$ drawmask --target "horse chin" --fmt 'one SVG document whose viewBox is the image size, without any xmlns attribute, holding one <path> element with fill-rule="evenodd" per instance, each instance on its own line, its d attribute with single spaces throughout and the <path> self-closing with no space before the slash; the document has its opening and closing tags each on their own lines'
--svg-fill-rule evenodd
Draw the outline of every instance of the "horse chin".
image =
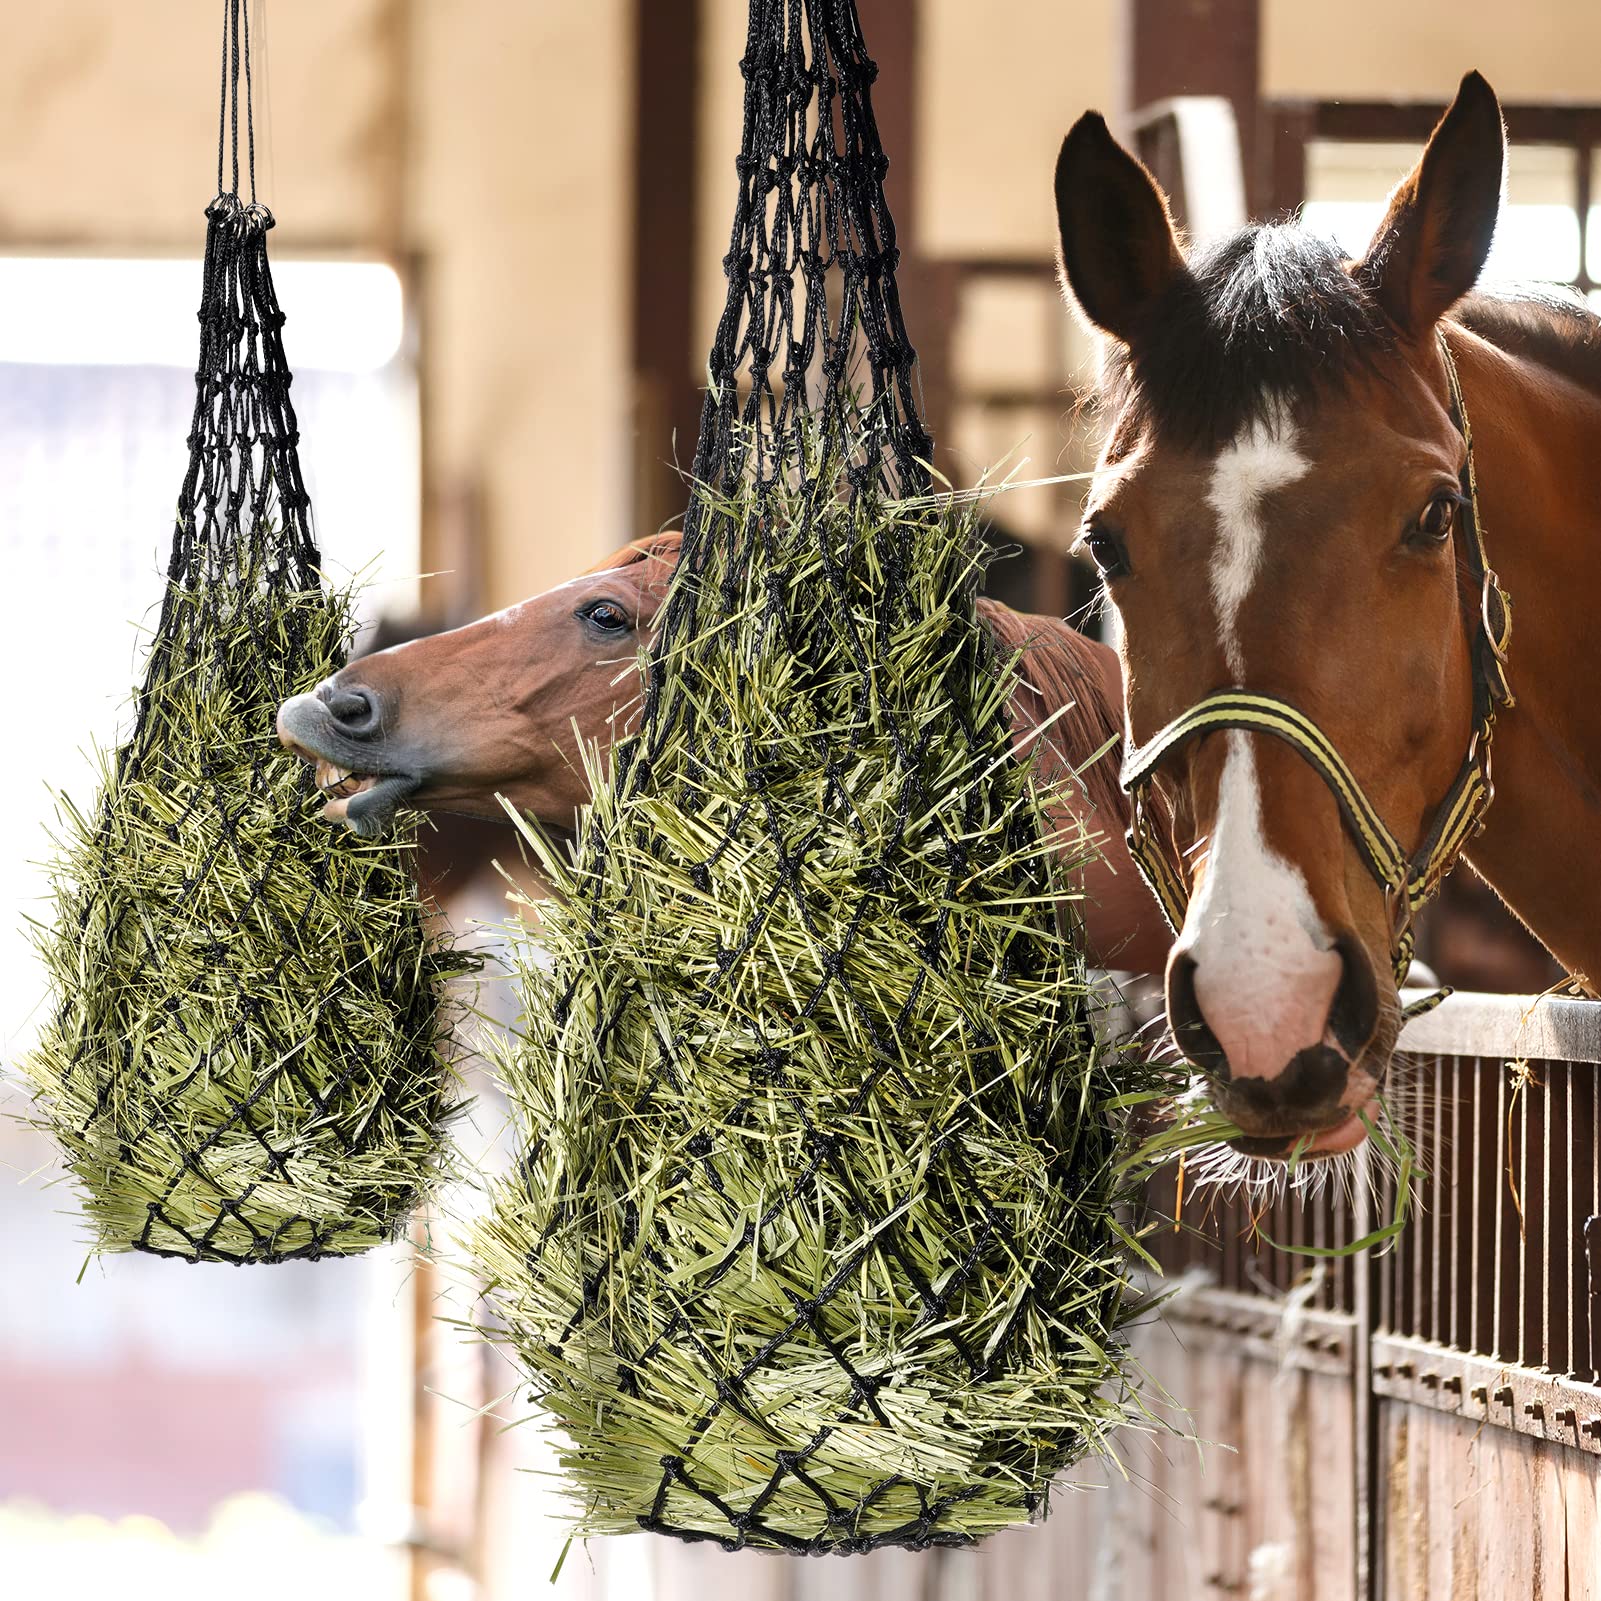
<svg viewBox="0 0 1601 1601">
<path fill-rule="evenodd" d="M 1366 1138 L 1368 1129 L 1380 1115 L 1379 1101 L 1376 1093 L 1355 1109 L 1315 1132 L 1296 1135 L 1239 1136 L 1225 1143 L 1240 1154 L 1270 1161 L 1301 1161 L 1331 1158 L 1344 1155 L 1355 1149 Z"/>
</svg>

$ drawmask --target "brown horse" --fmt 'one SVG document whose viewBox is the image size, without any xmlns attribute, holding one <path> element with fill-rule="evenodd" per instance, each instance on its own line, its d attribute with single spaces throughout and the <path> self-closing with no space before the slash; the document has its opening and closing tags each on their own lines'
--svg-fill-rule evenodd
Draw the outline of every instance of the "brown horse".
<svg viewBox="0 0 1601 1601">
<path fill-rule="evenodd" d="M 1403 949 L 1408 897 L 1385 892 L 1333 763 L 1320 771 L 1311 753 L 1325 741 L 1402 853 L 1430 859 L 1444 800 L 1486 758 L 1481 729 L 1494 731 L 1494 800 L 1467 857 L 1582 985 L 1601 975 L 1601 697 L 1594 692 L 1601 593 L 1601 322 L 1575 302 L 1471 295 L 1496 227 L 1506 149 L 1499 106 L 1486 81 L 1470 73 L 1359 262 L 1293 224 L 1252 227 L 1186 259 L 1159 187 L 1091 113 L 1064 140 L 1055 177 L 1064 285 L 1103 345 L 1101 397 L 1109 425 L 1081 536 L 1122 622 L 1127 736 L 1137 749 L 1165 733 L 1149 768 L 1189 849 L 1167 854 L 1183 925 L 1167 966 L 1168 1015 L 1180 1048 L 1213 1079 L 1216 1102 L 1250 1137 L 1239 1145 L 1254 1155 L 1354 1148 L 1384 1080 L 1401 1021 L 1391 953 Z M 1503 615 L 1494 573 L 1482 575 L 1479 538 L 1518 610 L 1508 669 L 1515 708 L 1497 691 Z M 1248 730 L 1225 708 L 1230 697 L 1295 721 L 1292 735 Z"/>
<path fill-rule="evenodd" d="M 283 744 L 317 765 L 319 784 L 330 797 L 324 814 L 370 836 L 386 828 L 400 805 L 501 818 L 500 795 L 555 831 L 572 828 L 575 811 L 589 799 L 580 743 L 608 743 L 630 727 L 639 705 L 638 652 L 651 630 L 679 553 L 679 535 L 665 534 L 633 543 L 601 566 L 544 594 L 470 625 L 367 656 L 279 710 L 278 728 Z M 1117 782 L 1121 683 L 1115 654 L 1054 619 L 1023 615 L 984 598 L 979 612 L 1004 652 L 1022 652 L 1020 677 L 1008 711 L 1018 747 L 1040 740 L 1039 773 L 1056 798 L 1054 824 L 1076 840 L 1080 821 L 1104 839 L 1101 857 L 1084 868 L 1082 885 L 1086 954 L 1095 965 L 1158 972 L 1171 937 L 1125 852 L 1122 833 L 1128 811 Z"/>
</svg>

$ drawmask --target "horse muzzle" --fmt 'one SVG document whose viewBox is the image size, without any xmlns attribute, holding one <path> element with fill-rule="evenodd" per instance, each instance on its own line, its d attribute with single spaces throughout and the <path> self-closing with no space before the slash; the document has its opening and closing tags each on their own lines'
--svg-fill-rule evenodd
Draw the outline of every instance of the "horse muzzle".
<svg viewBox="0 0 1601 1601">
<path fill-rule="evenodd" d="M 312 693 L 293 697 L 281 705 L 275 723 L 283 747 L 316 767 L 317 787 L 326 798 L 324 817 L 342 823 L 363 838 L 376 838 L 390 826 L 400 808 L 425 782 L 418 765 L 383 737 L 381 712 L 375 694 L 365 689 L 341 689 L 330 679 Z"/>
</svg>

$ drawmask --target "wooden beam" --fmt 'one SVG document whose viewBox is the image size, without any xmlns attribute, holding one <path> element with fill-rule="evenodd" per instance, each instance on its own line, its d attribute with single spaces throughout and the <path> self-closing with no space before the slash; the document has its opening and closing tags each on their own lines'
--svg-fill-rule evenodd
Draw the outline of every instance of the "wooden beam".
<svg viewBox="0 0 1601 1601">
<path fill-rule="evenodd" d="M 701 121 L 699 75 L 701 29 L 699 0 L 634 0 L 634 226 L 630 336 L 635 390 L 634 513 L 636 533 L 646 533 L 680 518 L 688 498 L 684 483 L 673 465 L 674 456 L 687 473 L 698 433 L 702 396 L 694 375 L 703 368 L 705 352 L 695 350 L 695 254 Z"/>
</svg>

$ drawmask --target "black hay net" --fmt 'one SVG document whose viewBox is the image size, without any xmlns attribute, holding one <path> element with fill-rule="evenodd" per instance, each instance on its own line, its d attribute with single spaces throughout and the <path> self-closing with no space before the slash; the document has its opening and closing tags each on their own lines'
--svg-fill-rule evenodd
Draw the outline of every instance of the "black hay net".
<svg viewBox="0 0 1601 1601">
<path fill-rule="evenodd" d="M 273 728 L 277 707 L 344 665 L 353 625 L 352 595 L 326 591 L 298 454 L 299 434 L 266 242 L 273 216 L 255 198 L 253 138 L 248 133 L 250 200 L 239 195 L 240 75 L 249 115 L 249 39 L 242 0 L 224 0 L 223 118 L 232 121 L 232 184 L 208 206 L 195 404 L 164 597 L 135 702 L 134 727 L 109 768 L 93 815 L 67 808 L 56 877 L 58 928 L 40 943 L 58 993 L 54 1015 L 28 1065 L 51 1128 L 79 1181 L 100 1250 L 135 1249 L 194 1261 L 267 1262 L 357 1252 L 393 1237 L 436 1177 L 448 1100 L 442 978 L 459 965 L 430 943 L 405 843 L 354 846 L 320 817 L 312 769 L 280 748 Z"/>
<path fill-rule="evenodd" d="M 889 168 L 870 98 L 878 69 L 866 51 L 854 0 L 751 0 L 747 44 L 739 66 L 745 81 L 741 146 L 735 165 L 738 188 L 729 249 L 723 264 L 729 287 L 708 362 L 709 379 L 692 472 L 694 484 L 714 493 L 693 493 L 686 515 L 678 569 L 693 576 L 703 572 L 716 542 L 734 540 L 738 532 L 716 501 L 744 480 L 761 493 L 802 472 L 819 439 L 824 451 L 844 450 L 843 470 L 851 497 L 892 492 L 911 495 L 927 490 L 932 443 L 920 416 L 915 390 L 916 353 L 906 331 L 896 280 L 899 252 L 883 185 Z M 674 643 L 697 636 L 707 616 L 702 585 L 681 581 L 661 613 L 643 723 L 648 731 L 663 713 L 659 691 Z M 658 744 L 648 733 L 642 748 L 625 747 L 624 763 Z"/>
<path fill-rule="evenodd" d="M 570 1442 L 560 1457 L 587 1533 L 642 1528 L 683 1538 L 816 1554 L 964 1543 L 1040 1512 L 1054 1471 L 1102 1440 L 1123 1412 L 1099 1390 L 1116 1373 L 1123 1261 L 1110 1232 L 1115 1142 L 1099 1112 L 1108 1091 L 1086 1023 L 1084 970 L 1061 937 L 1036 795 L 1011 753 L 1005 668 L 975 614 L 980 565 L 972 513 L 930 494 L 929 440 L 918 413 L 868 60 L 852 0 L 751 0 L 737 205 L 681 555 L 650 655 L 639 732 L 618 744 L 572 857 L 545 856 L 567 900 L 543 922 L 551 962 L 523 966 L 524 1028 L 500 1064 L 529 1148 L 474 1237 L 497 1322 Z"/>
</svg>

